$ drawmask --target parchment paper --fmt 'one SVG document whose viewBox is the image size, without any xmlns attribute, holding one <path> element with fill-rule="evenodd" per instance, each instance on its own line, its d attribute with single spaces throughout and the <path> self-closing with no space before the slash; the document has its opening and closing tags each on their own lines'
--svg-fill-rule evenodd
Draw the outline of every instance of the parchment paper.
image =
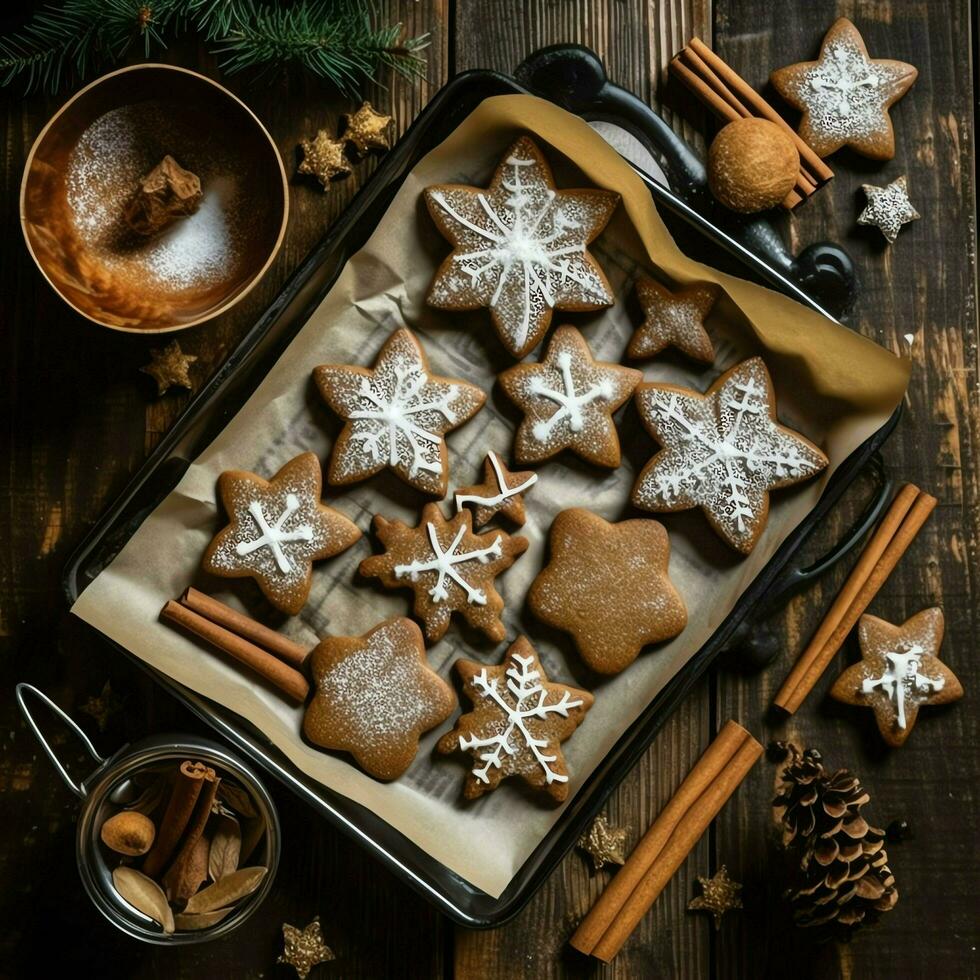
<svg viewBox="0 0 980 980">
<path fill-rule="evenodd" d="M 418 334 L 436 372 L 476 383 L 491 394 L 483 411 L 450 437 L 450 488 L 476 481 L 489 448 L 508 458 L 517 414 L 494 386 L 496 372 L 512 363 L 497 340 L 486 311 L 462 315 L 426 309 L 424 299 L 432 274 L 449 249 L 425 213 L 420 191 L 431 184 L 455 181 L 485 186 L 501 153 L 521 131 L 538 138 L 553 164 L 559 186 L 595 185 L 621 192 L 624 202 L 594 249 L 618 296 L 614 308 L 587 316 L 555 315 L 554 325 L 570 321 L 582 328 L 597 357 L 618 362 L 640 317 L 632 296 L 632 280 L 641 269 L 674 284 L 713 279 L 725 292 L 709 322 L 720 358 L 706 371 L 669 354 L 642 365 L 647 378 L 675 381 L 703 390 L 723 368 L 751 353 L 762 353 L 774 378 L 781 418 L 825 449 L 832 464 L 819 480 L 773 495 L 769 525 L 750 557 L 740 559 L 716 537 L 699 511 L 662 516 L 672 542 L 670 574 L 689 607 L 689 625 L 675 641 L 644 653 L 624 674 L 603 681 L 587 675 L 567 638 L 542 626 L 523 605 L 528 586 L 544 562 L 547 531 L 558 510 L 583 505 L 612 520 L 624 517 L 637 470 L 656 449 L 630 405 L 621 418 L 624 464 L 610 474 L 565 458 L 545 464 L 527 502 L 529 551 L 497 581 L 505 600 L 508 635 L 530 634 L 552 678 L 588 685 L 596 694 L 595 706 L 566 746 L 571 796 L 651 699 L 704 643 L 779 545 L 816 502 L 831 471 L 888 418 L 905 391 L 909 363 L 772 291 L 714 271 L 686 258 L 675 245 L 641 182 L 626 163 L 579 119 L 546 102 L 520 95 L 488 99 L 415 167 L 366 246 L 351 259 L 331 291 L 236 417 L 192 465 L 170 496 L 149 516 L 115 560 L 80 597 L 72 611 L 166 675 L 248 719 L 307 775 L 368 807 L 438 860 L 492 896 L 498 896 L 561 813 L 509 783 L 473 804 L 462 803 L 460 791 L 468 756 L 435 757 L 432 746 L 444 727 L 426 736 L 411 770 L 392 784 L 377 783 L 346 759 L 306 745 L 300 734 L 302 712 L 234 664 L 157 620 L 163 603 L 194 583 L 311 645 L 323 634 L 360 634 L 388 615 L 408 615 L 410 593 L 387 593 L 356 577 L 357 564 L 374 549 L 369 532 L 348 553 L 315 567 L 313 593 L 302 615 L 284 623 L 261 599 L 254 583 L 208 580 L 198 571 L 201 554 L 223 520 L 215 501 L 215 480 L 223 469 L 245 469 L 269 476 L 294 455 L 312 449 L 325 461 L 340 424 L 318 400 L 310 371 L 321 363 L 370 364 L 389 332 L 406 323 Z M 416 523 L 421 496 L 387 474 L 339 492 L 328 488 L 325 497 L 367 531 L 375 512 Z M 504 650 L 455 625 L 428 657 L 445 677 L 459 655 L 495 664 Z"/>
</svg>

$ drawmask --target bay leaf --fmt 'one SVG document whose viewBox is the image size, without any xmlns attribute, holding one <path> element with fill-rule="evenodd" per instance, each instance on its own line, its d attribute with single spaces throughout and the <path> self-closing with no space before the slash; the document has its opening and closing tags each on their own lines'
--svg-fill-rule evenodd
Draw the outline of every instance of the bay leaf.
<svg viewBox="0 0 980 980">
<path fill-rule="evenodd" d="M 218 790 L 218 797 L 240 816 L 251 818 L 257 816 L 256 810 L 249 794 L 239 785 L 223 780 Z"/>
<path fill-rule="evenodd" d="M 208 871 L 212 880 L 216 882 L 238 869 L 242 838 L 238 821 L 232 817 L 221 816 L 214 821 L 216 828 L 211 839 L 208 862 Z"/>
<path fill-rule="evenodd" d="M 264 837 L 266 829 L 265 821 L 261 816 L 245 820 L 242 835 L 242 843 L 238 862 L 249 861 L 257 847 Z"/>
<path fill-rule="evenodd" d="M 177 913 L 174 918 L 176 929 L 184 931 L 194 931 L 209 928 L 226 918 L 235 909 L 228 907 L 197 913 Z"/>
<path fill-rule="evenodd" d="M 173 913 L 163 891 L 155 881 L 131 867 L 119 866 L 113 872 L 113 883 L 116 890 L 123 899 L 139 911 L 153 919 L 161 925 L 165 933 L 173 933 L 175 928 Z"/>
<path fill-rule="evenodd" d="M 184 909 L 184 913 L 196 913 L 212 911 L 233 903 L 255 891 L 267 873 L 268 869 L 260 866 L 237 870 L 198 892 L 189 899 Z"/>
</svg>

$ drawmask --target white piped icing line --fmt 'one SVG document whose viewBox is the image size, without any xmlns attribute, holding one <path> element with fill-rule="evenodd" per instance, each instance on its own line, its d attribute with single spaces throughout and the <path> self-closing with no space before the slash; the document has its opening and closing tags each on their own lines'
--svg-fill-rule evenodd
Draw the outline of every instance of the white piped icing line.
<svg viewBox="0 0 980 980">
<path fill-rule="evenodd" d="M 435 571 L 439 574 L 435 583 L 428 591 L 434 603 L 443 602 L 449 597 L 445 582 L 448 577 L 466 592 L 468 603 L 485 605 L 487 601 L 486 592 L 471 585 L 457 570 L 457 566 L 473 561 L 485 564 L 491 559 L 501 557 L 502 552 L 500 535 L 487 547 L 468 552 L 457 553 L 457 549 L 466 531 L 466 525 L 460 527 L 448 549 L 443 550 L 433 523 L 427 523 L 426 528 L 432 551 L 432 559 L 394 566 L 393 572 L 396 578 L 408 578 L 415 582 L 421 572 Z"/>
<path fill-rule="evenodd" d="M 585 424 L 583 409 L 595 401 L 599 400 L 608 402 L 616 394 L 610 379 L 604 378 L 580 391 L 576 391 L 575 381 L 572 374 L 572 353 L 564 349 L 557 355 L 556 362 L 561 372 L 563 391 L 558 391 L 551 387 L 539 376 L 532 377 L 529 382 L 529 393 L 556 402 L 559 407 L 549 418 L 535 422 L 531 430 L 535 439 L 543 443 L 549 439 L 555 427 L 566 419 L 570 432 L 581 432 Z"/>
<path fill-rule="evenodd" d="M 533 736 L 526 723 L 528 719 L 545 719 L 554 713 L 567 718 L 569 709 L 582 706 L 582 700 L 573 699 L 569 691 L 565 690 L 559 702 L 547 704 L 547 692 L 540 683 L 540 672 L 533 667 L 535 658 L 514 653 L 510 656 L 511 665 L 506 672 L 506 687 L 510 700 L 499 691 L 497 679 L 489 680 L 486 668 L 473 678 L 473 684 L 482 697 L 496 705 L 507 724 L 500 733 L 483 738 L 473 735 L 459 735 L 459 747 L 464 750 L 486 748 L 492 751 L 478 753 L 483 766 L 473 766 L 472 775 L 483 784 L 489 783 L 490 769 L 501 769 L 505 756 L 515 756 L 525 747 L 531 752 L 537 765 L 542 769 L 547 784 L 568 782 L 568 776 L 552 769 L 550 764 L 557 760 L 557 755 L 544 753 L 550 740 Z"/>
<path fill-rule="evenodd" d="M 488 455 L 500 489 L 499 493 L 491 497 L 469 494 L 455 494 L 455 503 L 458 511 L 462 511 L 465 504 L 472 503 L 478 506 L 493 508 L 522 493 L 535 484 L 538 479 L 538 475 L 534 473 L 520 484 L 513 487 L 508 486 L 498 458 L 494 452 L 490 451 Z"/>
<path fill-rule="evenodd" d="M 252 541 L 239 541 L 235 547 L 236 554 L 243 557 L 261 548 L 269 548 L 273 555 L 277 566 L 284 575 L 293 571 L 293 567 L 282 546 L 294 542 L 310 542 L 313 537 L 313 528 L 307 523 L 292 529 L 286 529 L 285 525 L 300 507 L 300 501 L 293 492 L 286 495 L 286 507 L 271 526 L 266 519 L 260 503 L 255 500 L 250 501 L 247 508 L 258 529 L 260 536 Z"/>
<path fill-rule="evenodd" d="M 922 659 L 927 650 L 917 644 L 912 644 L 906 651 L 889 651 L 885 653 L 886 665 L 882 673 L 878 677 L 866 678 L 862 681 L 861 691 L 867 696 L 880 688 L 895 705 L 897 717 L 896 722 L 899 730 L 906 730 L 906 707 L 909 702 L 915 702 L 919 696 L 941 691 L 946 681 L 943 677 L 932 678 L 921 673 Z"/>
</svg>

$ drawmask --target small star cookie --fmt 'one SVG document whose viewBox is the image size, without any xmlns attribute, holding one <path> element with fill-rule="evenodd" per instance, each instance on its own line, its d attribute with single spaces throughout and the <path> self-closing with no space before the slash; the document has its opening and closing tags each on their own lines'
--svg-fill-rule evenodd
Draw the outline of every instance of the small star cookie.
<svg viewBox="0 0 980 980">
<path fill-rule="evenodd" d="M 845 145 L 872 159 L 889 160 L 895 156 L 894 132 L 888 109 L 907 92 L 917 77 L 917 68 L 904 62 L 882 59 L 871 59 L 860 33 L 851 21 L 840 17 L 825 35 L 817 62 L 805 62 L 779 69 L 771 73 L 770 82 L 786 101 L 803 113 L 798 129 L 799 135 L 820 157 L 826 157 Z"/>
<path fill-rule="evenodd" d="M 499 374 L 500 385 L 508 397 L 526 414 L 515 435 L 514 454 L 520 464 L 538 463 L 568 448 L 588 462 L 610 468 L 618 467 L 621 460 L 620 442 L 612 416 L 628 399 L 642 378 L 642 372 L 618 364 L 596 361 L 578 329 L 564 325 L 556 330 L 541 361 L 535 364 L 519 364 Z"/>
<path fill-rule="evenodd" d="M 361 532 L 348 518 L 321 502 L 322 478 L 319 462 L 315 454 L 306 452 L 289 461 L 268 481 L 252 473 L 241 471 L 225 471 L 218 479 L 218 492 L 230 523 L 215 536 L 204 555 L 202 566 L 206 572 L 225 578 L 253 577 L 270 603 L 283 612 L 294 615 L 302 609 L 311 591 L 313 562 L 339 554 L 360 538 Z"/>
<path fill-rule="evenodd" d="M 882 736 L 891 747 L 900 747 L 911 733 L 921 706 L 950 703 L 962 697 L 963 689 L 955 675 L 938 657 L 944 633 L 944 619 L 942 609 L 935 607 L 921 611 L 899 627 L 871 615 L 862 616 L 857 629 L 862 659 L 844 671 L 831 687 L 830 696 L 844 703 L 871 707 Z"/>
<path fill-rule="evenodd" d="M 324 942 L 319 917 L 318 915 L 303 930 L 286 923 L 282 924 L 284 951 L 276 962 L 293 966 L 300 980 L 304 980 L 315 965 L 336 959 L 334 953 Z"/>
<path fill-rule="evenodd" d="M 163 395 L 172 387 L 177 386 L 192 390 L 193 386 L 189 373 L 189 366 L 199 358 L 195 355 L 184 354 L 178 341 L 169 342 L 166 347 L 161 349 L 151 349 L 151 362 L 138 370 L 153 377 L 157 384 L 157 396 Z"/>
<path fill-rule="evenodd" d="M 906 176 L 901 176 L 883 188 L 868 184 L 861 185 L 867 199 L 867 204 L 857 220 L 858 224 L 877 227 L 889 244 L 894 243 L 903 225 L 920 218 L 908 197 Z"/>
<path fill-rule="evenodd" d="M 578 839 L 577 846 L 588 854 L 592 861 L 594 871 L 598 872 L 607 864 L 624 865 L 626 858 L 626 845 L 628 833 L 626 829 L 609 825 L 604 815 L 600 814 L 595 819 L 587 832 Z"/>
<path fill-rule="evenodd" d="M 393 331 L 379 353 L 371 370 L 351 365 L 326 365 L 315 368 L 313 375 L 321 395 L 334 412 L 346 421 L 331 454 L 327 481 L 334 485 L 345 485 L 368 478 L 388 467 L 407 483 L 428 494 L 444 497 L 448 486 L 448 453 L 444 436 L 470 419 L 483 405 L 486 397 L 480 389 L 463 381 L 432 375 L 424 351 L 410 330 L 403 328 Z"/>
<path fill-rule="evenodd" d="M 403 617 L 384 621 L 360 637 L 325 637 L 309 655 L 315 692 L 304 717 L 303 730 L 309 740 L 324 748 L 349 752 L 366 772 L 380 780 L 393 780 L 405 772 L 417 754 L 420 735 L 446 720 L 457 703 L 451 687 L 428 666 L 423 635 L 415 623 Z"/>
<path fill-rule="evenodd" d="M 611 523 L 584 509 L 574 508 L 558 513 L 549 534 L 550 560 L 535 579 L 528 593 L 528 604 L 539 619 L 572 635 L 583 661 L 592 669 L 603 674 L 619 673 L 633 662 L 644 647 L 677 636 L 688 624 L 685 604 L 668 578 L 669 542 L 665 528 L 659 522 L 644 518 Z"/>
<path fill-rule="evenodd" d="M 351 169 L 343 153 L 344 141 L 331 138 L 326 130 L 320 129 L 313 140 L 304 140 L 299 143 L 304 155 L 297 168 L 297 173 L 316 177 L 324 189 L 328 189 L 333 178 L 337 176 L 346 176 L 351 173 Z"/>
<path fill-rule="evenodd" d="M 702 894 L 689 902 L 687 910 L 708 911 L 713 915 L 716 932 L 720 930 L 723 914 L 728 911 L 742 909 L 743 905 L 739 893 L 743 886 L 729 878 L 726 866 L 722 865 L 714 876 L 707 878 L 700 875 L 696 877 L 702 888 Z"/>
<path fill-rule="evenodd" d="M 463 509 L 447 522 L 436 503 L 429 503 L 423 509 L 419 525 L 413 528 L 399 521 L 389 521 L 380 515 L 374 517 L 374 529 L 386 551 L 361 561 L 360 573 L 367 578 L 376 578 L 388 589 L 409 588 L 415 592 L 414 615 L 423 622 L 427 640 L 433 644 L 446 633 L 452 612 L 458 612 L 475 628 L 480 629 L 496 642 L 505 638 L 505 629 L 500 617 L 505 603 L 494 587 L 494 578 L 512 565 L 528 546 L 526 538 L 495 530 L 476 535 L 472 529 L 472 514 Z"/>
<path fill-rule="evenodd" d="M 491 450 L 484 461 L 484 483 L 460 488 L 453 496 L 458 510 L 467 504 L 473 505 L 474 526 L 480 527 L 490 522 L 497 513 L 502 514 L 521 527 L 525 522 L 524 494 L 537 482 L 538 476 L 533 471 L 510 472 Z"/>
<path fill-rule="evenodd" d="M 637 359 L 653 357 L 669 346 L 675 347 L 694 359 L 710 364 L 714 361 L 715 354 L 713 344 L 704 327 L 704 321 L 716 302 L 721 289 L 714 283 L 696 283 L 673 292 L 652 278 L 640 277 L 636 284 L 637 295 L 643 309 L 645 320 L 635 331 L 630 341 L 627 352 L 630 358 Z"/>
<path fill-rule="evenodd" d="M 342 139 L 351 143 L 360 154 L 364 154 L 371 148 L 389 149 L 390 145 L 385 132 L 392 122 L 393 117 L 376 111 L 369 102 L 365 101 L 355 113 L 343 115 L 345 126 Z"/>
<path fill-rule="evenodd" d="M 463 689 L 473 706 L 471 711 L 460 716 L 453 730 L 442 737 L 436 748 L 446 755 L 460 750 L 472 753 L 475 762 L 464 783 L 464 798 L 474 799 L 494 789 L 507 777 L 519 776 L 533 787 L 547 791 L 555 802 L 566 800 L 569 790 L 569 775 L 560 744 L 571 736 L 593 704 L 593 696 L 587 692 L 548 680 L 535 649 L 525 637 L 519 637 L 508 649 L 501 664 L 489 666 L 461 659 L 455 665 L 463 684 Z"/>
</svg>

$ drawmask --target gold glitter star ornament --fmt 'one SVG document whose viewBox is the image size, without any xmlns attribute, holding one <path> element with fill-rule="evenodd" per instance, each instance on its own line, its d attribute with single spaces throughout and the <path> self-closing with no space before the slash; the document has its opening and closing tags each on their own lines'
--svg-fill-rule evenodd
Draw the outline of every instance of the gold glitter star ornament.
<svg viewBox="0 0 980 980">
<path fill-rule="evenodd" d="M 287 923 L 283 923 L 284 950 L 277 962 L 293 966 L 300 980 L 304 980 L 315 965 L 335 959 L 335 955 L 324 942 L 318 915 L 311 923 L 301 930 Z"/>
<path fill-rule="evenodd" d="M 729 878 L 726 866 L 722 865 L 712 878 L 697 876 L 702 889 L 702 894 L 691 901 L 687 906 L 688 910 L 707 911 L 713 915 L 716 930 L 720 929 L 723 914 L 728 911 L 742 909 L 743 905 L 738 894 L 743 886 Z"/>
<path fill-rule="evenodd" d="M 626 848 L 627 832 L 625 828 L 613 827 L 608 824 L 604 815 L 598 815 L 588 830 L 578 841 L 578 847 L 588 853 L 592 860 L 594 870 L 598 871 L 607 864 L 624 865 L 626 857 Z"/>
<path fill-rule="evenodd" d="M 351 169 L 343 153 L 345 141 L 332 139 L 326 129 L 320 129 L 313 140 L 303 140 L 299 143 L 303 153 L 303 158 L 297 168 L 297 173 L 315 176 L 324 188 L 328 189 L 331 180 L 338 175 L 346 176 L 351 173 Z"/>
<path fill-rule="evenodd" d="M 346 124 L 342 139 L 351 143 L 359 154 L 364 154 L 371 148 L 389 149 L 390 145 L 386 131 L 393 120 L 392 116 L 377 112 L 366 100 L 355 113 L 343 116 Z"/>
<path fill-rule="evenodd" d="M 857 220 L 859 224 L 877 227 L 889 244 L 894 243 L 903 225 L 921 217 L 912 205 L 908 196 L 906 176 L 901 176 L 883 188 L 868 184 L 861 185 L 868 203 Z"/>
<path fill-rule="evenodd" d="M 153 377 L 157 384 L 157 395 L 163 395 L 172 387 L 177 386 L 192 389 L 193 385 L 189 376 L 189 366 L 198 359 L 196 355 L 184 354 L 178 342 L 173 340 L 164 349 L 151 349 L 151 362 L 138 370 Z"/>
</svg>

